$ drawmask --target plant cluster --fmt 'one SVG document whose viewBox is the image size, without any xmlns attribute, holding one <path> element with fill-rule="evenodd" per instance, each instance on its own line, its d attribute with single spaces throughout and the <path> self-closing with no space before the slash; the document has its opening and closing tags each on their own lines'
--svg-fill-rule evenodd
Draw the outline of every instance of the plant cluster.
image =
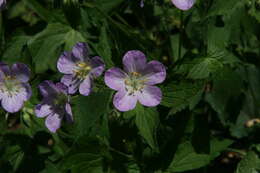
<svg viewBox="0 0 260 173">
<path fill-rule="evenodd" d="M 1 103 L 0 116 L 0 173 L 140 173 L 256 173 L 260 171 L 260 83 L 260 1 L 254 0 L 82 0 L 0 0 L 0 99 Z"/>
</svg>

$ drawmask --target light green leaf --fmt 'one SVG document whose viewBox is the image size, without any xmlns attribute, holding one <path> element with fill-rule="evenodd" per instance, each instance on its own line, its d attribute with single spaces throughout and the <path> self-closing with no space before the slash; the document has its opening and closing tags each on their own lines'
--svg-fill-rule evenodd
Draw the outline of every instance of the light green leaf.
<svg viewBox="0 0 260 173">
<path fill-rule="evenodd" d="M 257 155 L 253 151 L 249 151 L 245 157 L 240 161 L 237 167 L 236 173 L 257 173 L 257 172 L 256 168 L 257 170 L 259 163 L 260 165 L 260 160 Z"/>
<path fill-rule="evenodd" d="M 210 75 L 211 74 L 215 72 L 219 69 L 222 68 L 223 64 L 217 59 L 213 57 L 205 57 L 207 58 L 202 58 L 198 60 L 197 59 L 197 64 L 192 67 L 188 75 L 188 78 L 195 79 L 205 79 L 209 77 Z"/>
</svg>

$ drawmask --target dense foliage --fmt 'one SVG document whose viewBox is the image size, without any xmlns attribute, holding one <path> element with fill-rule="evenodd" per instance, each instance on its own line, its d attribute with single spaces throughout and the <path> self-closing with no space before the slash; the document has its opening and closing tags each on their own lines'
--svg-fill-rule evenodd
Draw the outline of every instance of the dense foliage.
<svg viewBox="0 0 260 173">
<path fill-rule="evenodd" d="M 177 172 L 194 173 L 257 173 L 260 169 L 260 17 L 260 0 L 197 0 L 193 6 L 182 11 L 174 6 L 178 6 L 179 0 L 104 0 L 0 0 L 0 97 L 2 107 L 0 111 L 0 173 L 67 173 L 173 173 Z M 122 69 L 126 62 L 122 62 L 125 53 L 131 50 L 139 50 L 145 54 L 148 62 L 155 62 L 160 65 L 162 71 L 166 70 L 166 78 L 153 83 L 163 95 L 160 103 L 150 104 L 148 100 L 139 101 L 135 106 L 127 110 L 117 105 L 113 100 L 117 91 L 105 79 L 109 68 L 118 67 Z M 61 69 L 57 63 L 65 51 L 70 52 L 77 44 L 88 43 L 89 48 L 88 57 L 100 57 L 100 73 L 91 79 L 91 90 L 77 90 L 67 93 L 59 83 L 68 67 Z M 46 125 L 45 119 L 37 110 L 36 105 L 44 104 L 53 106 L 53 113 L 58 113 L 58 126 Z M 23 98 L 8 102 L 9 95 L 3 96 L 5 91 L 9 91 L 6 80 L 14 92 L 23 90 Z M 2 77 L 3 68 L 11 68 L 10 76 Z M 86 73 L 92 73 L 84 63 L 77 66 L 84 67 Z M 44 88 L 51 86 L 56 92 Z M 66 117 L 67 121 L 60 121 Z"/>
</svg>

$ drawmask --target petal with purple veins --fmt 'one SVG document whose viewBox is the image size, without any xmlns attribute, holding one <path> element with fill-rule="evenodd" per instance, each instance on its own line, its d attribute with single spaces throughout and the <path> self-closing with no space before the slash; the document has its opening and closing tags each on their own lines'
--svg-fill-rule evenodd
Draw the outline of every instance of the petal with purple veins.
<svg viewBox="0 0 260 173">
<path fill-rule="evenodd" d="M 112 68 L 105 72 L 105 81 L 106 85 L 112 89 L 117 90 L 119 90 L 125 87 L 125 82 L 124 84 L 125 79 L 127 76 L 127 74 L 123 71 L 121 69 L 117 68 L 113 67 L 115 68 Z"/>
<path fill-rule="evenodd" d="M 125 112 L 123 111 L 128 111 L 134 109 L 136 105 L 137 101 L 137 97 L 133 95 L 129 95 L 125 90 L 121 90 L 117 92 L 114 97 L 113 102 L 114 106 L 119 110 Z"/>
<path fill-rule="evenodd" d="M 132 72 L 139 72 L 143 70 L 143 69 L 146 65 L 146 57 L 141 51 L 135 50 L 131 50 L 133 51 L 129 51 L 124 55 L 123 60 L 124 67 L 125 71 L 129 73 Z"/>
<path fill-rule="evenodd" d="M 36 105 L 35 110 L 36 116 L 39 117 L 45 117 L 53 113 L 53 112 L 50 105 L 48 104 L 43 103 L 41 104 Z"/>
<path fill-rule="evenodd" d="M 161 63 L 157 61 L 150 61 L 147 65 L 143 72 L 142 73 L 144 76 L 145 80 L 145 84 L 149 85 L 153 85 L 156 84 L 161 83 L 165 80 L 166 76 L 166 71 L 165 66 Z"/>
<path fill-rule="evenodd" d="M 55 113 L 50 115 L 46 118 L 45 123 L 46 127 L 52 132 L 54 133 L 58 130 L 56 129 L 59 129 L 61 125 L 62 116 L 58 115 L 60 114 Z"/>
<path fill-rule="evenodd" d="M 22 82 L 28 82 L 30 77 L 30 71 L 28 67 L 27 66 L 27 65 L 20 63 L 15 63 L 17 64 L 13 64 L 11 69 L 13 74 L 16 78 L 18 80 Z"/>
<path fill-rule="evenodd" d="M 73 94 L 76 93 L 76 92 L 78 89 L 80 83 L 79 79 L 78 81 L 75 77 L 72 76 L 74 75 L 64 75 L 61 80 L 62 83 L 68 87 L 68 92 L 69 94 Z"/>
<path fill-rule="evenodd" d="M 4 77 L 9 75 L 10 76 L 11 76 L 11 72 L 10 67 L 6 64 L 1 62 L 0 65 L 0 78 L 3 79 Z"/>
<path fill-rule="evenodd" d="M 68 92 L 68 87 L 64 84 L 60 82 L 59 82 L 55 84 L 57 89 L 61 92 L 65 94 L 69 93 Z"/>
<path fill-rule="evenodd" d="M 141 91 L 143 92 L 139 92 L 137 96 L 138 97 L 138 101 L 143 105 L 150 107 L 153 107 L 158 105 L 161 101 L 162 97 L 162 93 L 160 89 L 161 88 L 159 88 L 155 86 L 147 86 Z"/>
<path fill-rule="evenodd" d="M 73 74 L 73 71 L 76 65 L 75 66 L 76 61 L 72 59 L 72 54 L 69 52 L 64 52 L 59 58 L 57 63 L 57 67 L 60 72 L 66 74 Z"/>
<path fill-rule="evenodd" d="M 90 60 L 92 69 L 90 73 L 95 77 L 97 77 L 101 75 L 102 75 L 102 74 L 105 69 L 105 65 L 103 61 L 100 57 L 96 56 L 94 57 Z"/>
<path fill-rule="evenodd" d="M 55 84 L 51 81 L 45 80 L 47 81 L 45 81 L 40 84 L 39 83 L 39 87 L 41 94 L 45 97 L 52 97 L 56 95 L 59 91 L 57 89 Z"/>
<path fill-rule="evenodd" d="M 90 94 L 91 90 L 91 82 L 92 82 L 89 76 L 87 76 L 81 84 L 80 83 L 79 90 L 80 94 L 85 95 L 83 96 L 88 96 Z"/>
<path fill-rule="evenodd" d="M 88 45 L 87 43 L 80 42 L 78 43 L 73 47 L 72 52 L 73 56 L 76 58 L 80 61 L 86 61 L 84 60 L 88 59 L 89 50 Z"/>
</svg>

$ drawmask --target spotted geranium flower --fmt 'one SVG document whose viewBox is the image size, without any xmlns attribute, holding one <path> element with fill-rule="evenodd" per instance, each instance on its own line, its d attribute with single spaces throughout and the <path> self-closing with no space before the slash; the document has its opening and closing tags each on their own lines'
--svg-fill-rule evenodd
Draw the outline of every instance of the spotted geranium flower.
<svg viewBox="0 0 260 173">
<path fill-rule="evenodd" d="M 69 94 L 73 94 L 79 89 L 80 94 L 87 96 L 91 92 L 92 84 L 92 80 L 102 74 L 105 68 L 104 62 L 103 62 L 101 58 L 97 56 L 90 59 L 88 56 L 88 47 L 86 43 L 78 43 L 73 47 L 72 52 L 64 52 L 60 57 L 57 64 L 57 67 L 60 72 L 65 74 L 61 80 L 61 82 L 65 84 L 68 88 L 68 92 Z"/>
<path fill-rule="evenodd" d="M 136 50 L 132 50 L 127 52 L 123 57 L 124 71 L 118 68 L 112 68 L 108 70 L 105 74 L 105 84 L 112 89 L 119 91 L 114 95 L 113 103 L 116 108 L 121 111 L 126 111 L 134 109 L 136 105 L 137 101 L 146 106 L 151 107 L 158 105 L 161 101 L 162 95 L 160 88 L 152 85 L 160 83 L 164 81 L 166 77 L 166 70 L 163 64 L 157 61 L 150 61 L 148 64 L 146 61 L 146 56 L 141 52 Z"/>
<path fill-rule="evenodd" d="M 55 133 L 57 129 L 59 129 L 61 125 L 61 122 L 64 117 L 68 120 L 66 121 L 72 122 L 73 118 L 70 104 L 69 103 L 69 99 L 67 93 L 67 88 L 64 84 L 60 83 L 55 84 L 51 81 L 43 81 L 39 86 L 40 91 L 43 96 L 43 102 L 35 106 L 35 112 L 37 117 L 47 117 L 45 123 L 46 127 L 52 132 Z"/>
<path fill-rule="evenodd" d="M 0 0 L 0 10 L 4 8 L 6 5 L 6 0 Z"/>
<path fill-rule="evenodd" d="M 28 83 L 30 75 L 30 71 L 26 65 L 24 64 L 19 63 L 13 64 L 11 68 L 6 64 L 4 63 L 0 63 L 0 98 L 2 107 L 8 112 L 13 113 L 19 111 L 23 106 L 24 102 L 28 100 L 31 96 L 31 88 L 29 84 Z"/>
<path fill-rule="evenodd" d="M 194 4 L 196 0 L 171 0 L 174 5 L 181 10 L 185 10 L 183 11 L 188 10 L 194 5 Z"/>
</svg>

